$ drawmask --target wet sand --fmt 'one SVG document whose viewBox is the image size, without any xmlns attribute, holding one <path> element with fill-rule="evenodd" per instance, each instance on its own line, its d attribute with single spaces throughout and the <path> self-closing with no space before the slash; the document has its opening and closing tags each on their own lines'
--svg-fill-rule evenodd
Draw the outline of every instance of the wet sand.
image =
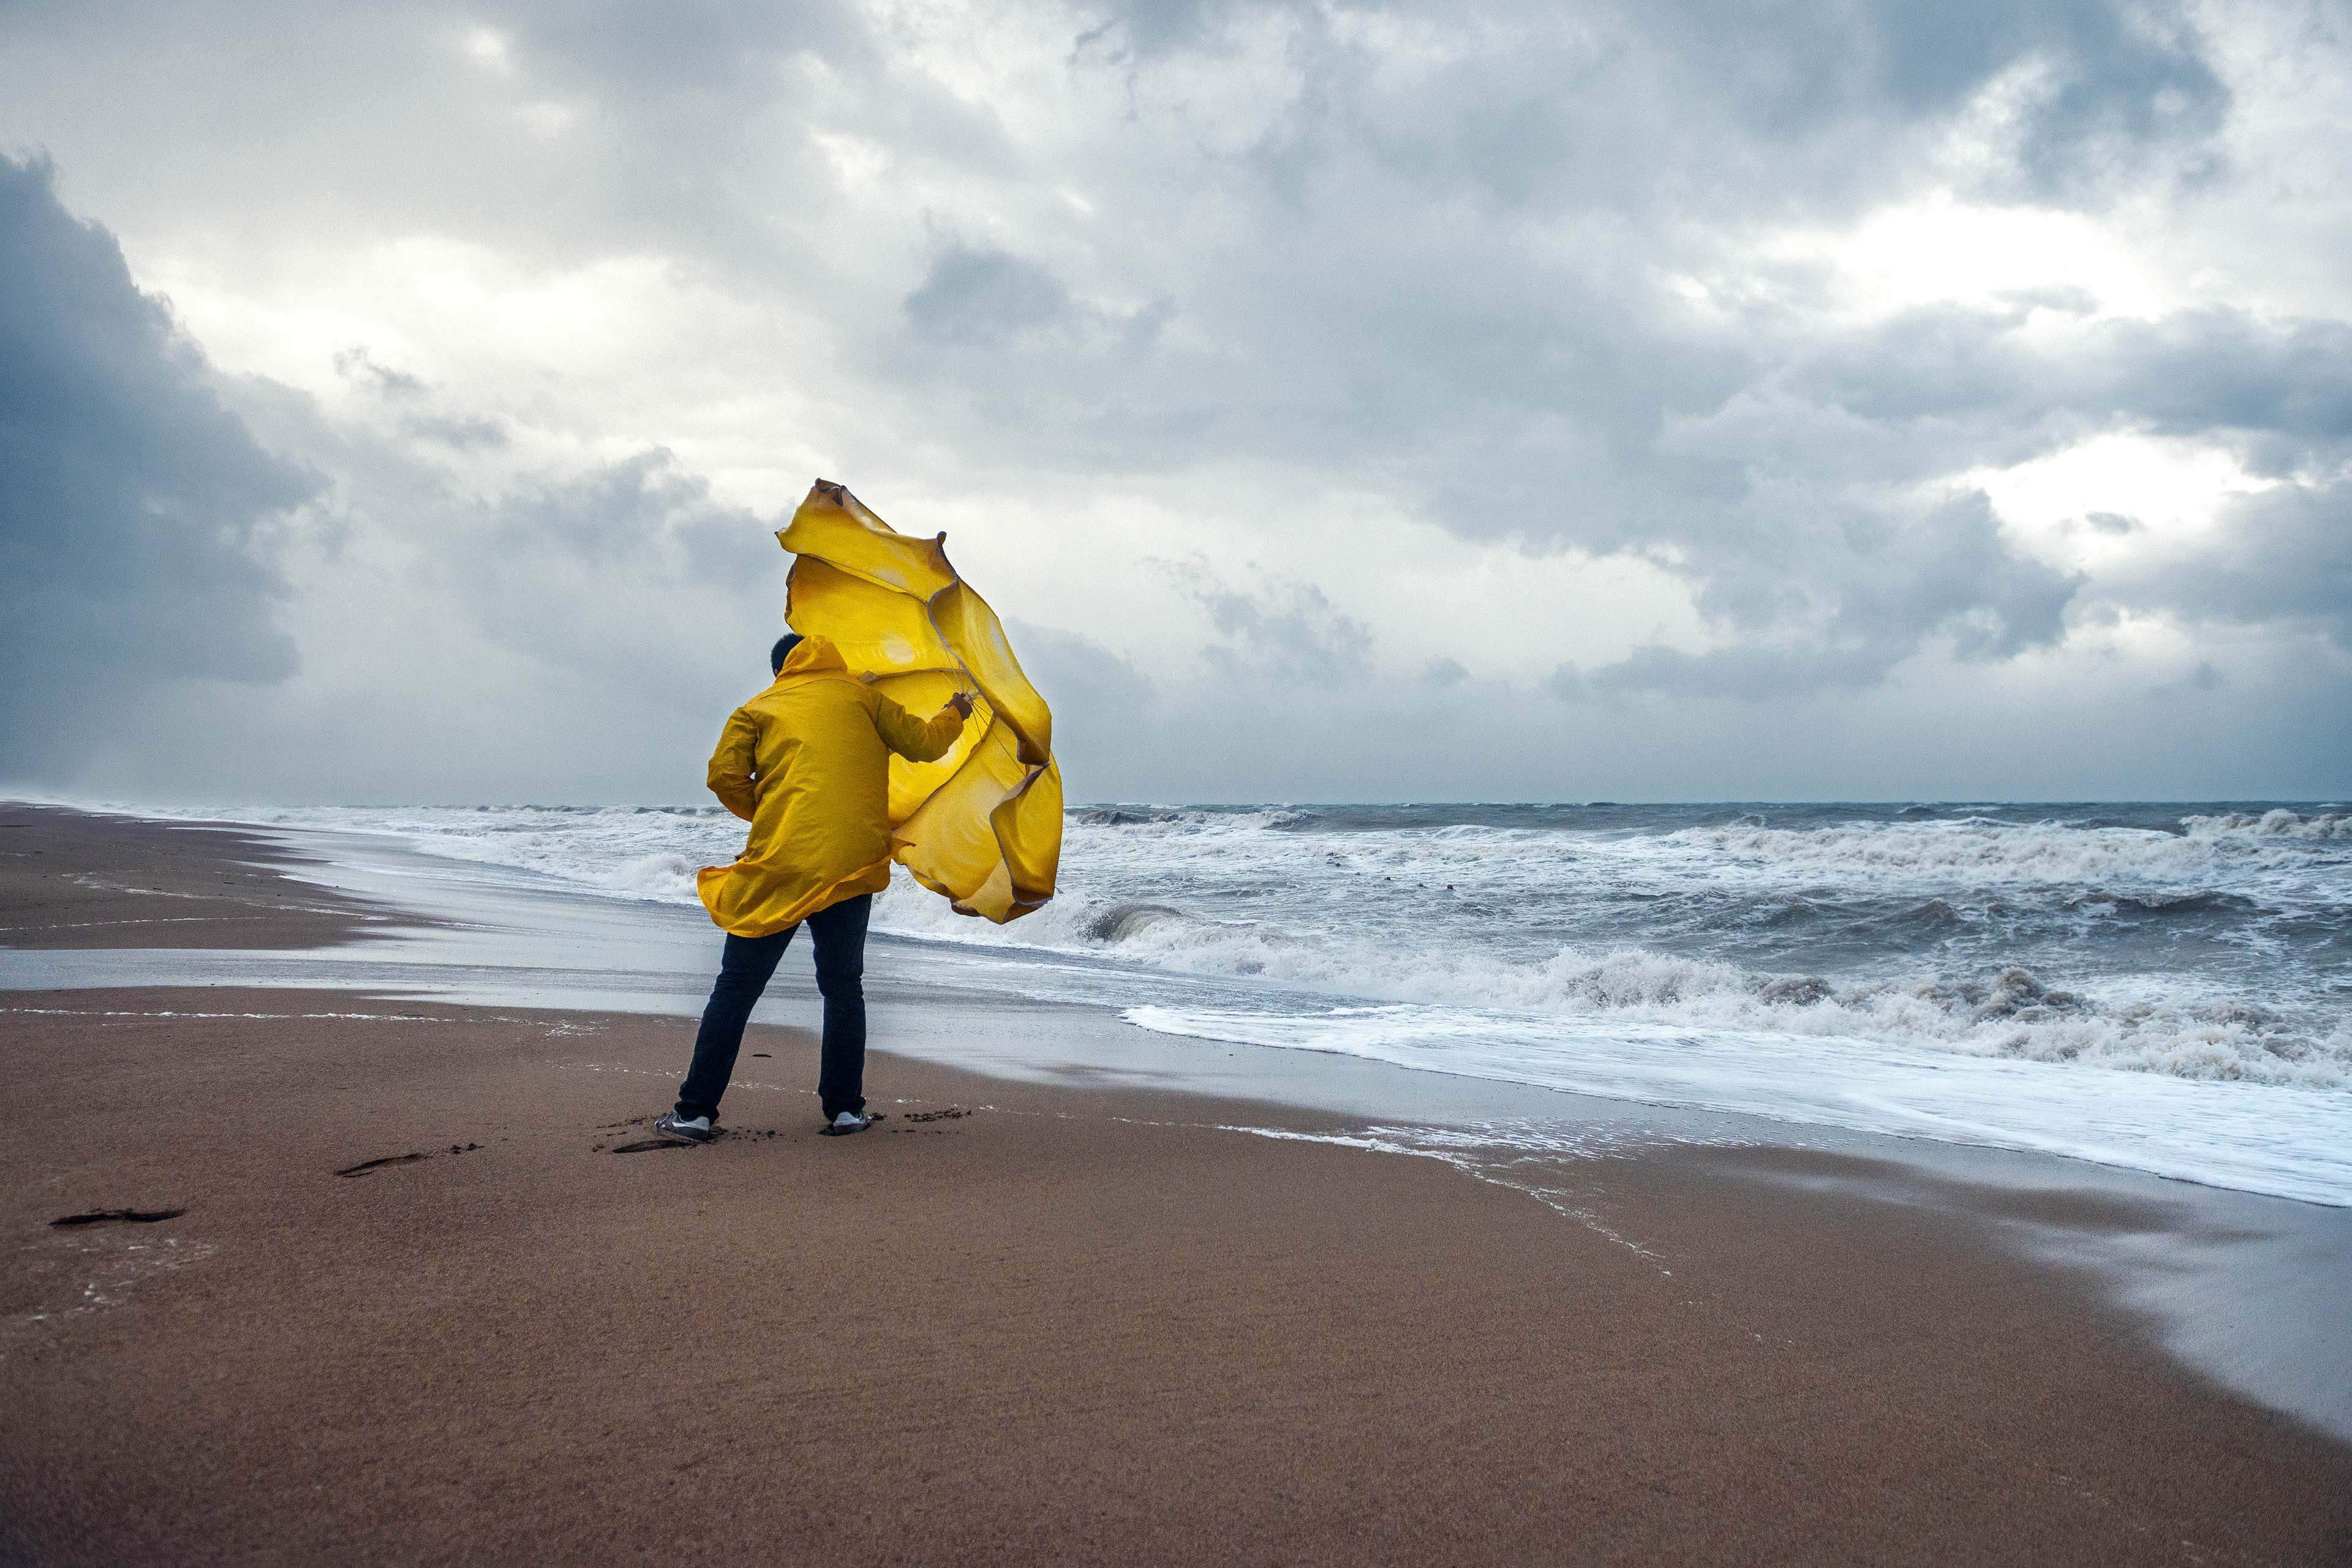
<svg viewBox="0 0 2352 1568">
<path fill-rule="evenodd" d="M 348 942 L 395 918 L 393 910 L 278 874 L 292 858 L 283 847 L 233 828 L 95 815 L 64 808 L 0 802 L 0 945 L 23 949 L 168 948 L 299 949 Z"/>
<path fill-rule="evenodd" d="M 817 1137 L 813 1039 L 801 1030 L 754 1027 L 714 1146 L 641 1148 L 691 1044 L 688 1020 L 391 1003 L 320 991 L 131 988 L 1 994 L 0 1190 L 0 1558 L 11 1562 L 554 1560 L 1246 1562 L 2326 1563 L 2352 1561 L 2352 1451 L 2184 1371 L 2078 1277 L 2021 1261 L 1981 1218 L 1823 1190 L 1862 1163 L 1801 1151 L 1697 1149 L 1528 1166 L 1516 1189 L 1427 1160 L 1229 1130 L 1275 1124 L 1264 1104 L 1003 1081 L 877 1052 L 867 1087 L 885 1120 L 859 1138 Z M 107 827 L 9 819 L 0 848 L 134 862 L 94 876 L 177 892 Z M 42 920 L 68 924 L 70 896 L 43 886 Z M 52 1222 L 124 1209 L 172 1218 Z M 1289 1131 L 1345 1130 L 1286 1111 Z"/>
</svg>

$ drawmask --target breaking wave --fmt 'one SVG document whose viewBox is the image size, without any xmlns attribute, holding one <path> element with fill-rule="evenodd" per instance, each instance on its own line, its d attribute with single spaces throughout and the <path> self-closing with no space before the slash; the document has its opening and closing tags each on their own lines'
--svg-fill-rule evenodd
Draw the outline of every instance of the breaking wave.
<svg viewBox="0 0 2352 1568">
<path fill-rule="evenodd" d="M 1663 847 L 1758 868 L 1877 879 L 1943 878 L 1979 885 L 1997 882 L 2140 884 L 2209 878 L 2219 872 L 2305 864 L 2295 850 L 2307 844 L 2352 838 L 2352 818 L 2339 813 L 2305 816 L 2281 808 L 2263 814 L 2183 817 L 2177 832 L 2140 826 L 2080 826 L 2061 823 L 2020 824 L 1979 816 L 1927 823 L 1910 820 L 1794 829 L 1753 822 L 1680 830 L 1658 840 Z"/>
<path fill-rule="evenodd" d="M 1912 809 L 1815 824 L 1730 811 L 1696 824 L 1647 808 L 1509 810 L 1400 829 L 1411 808 L 1214 810 L 1118 807 L 1073 814 L 1067 866 L 1076 869 L 1058 901 L 1008 931 L 975 927 L 913 891 L 893 889 L 877 916 L 885 928 L 936 939 L 1092 952 L 1160 971 L 1249 982 L 1335 998 L 1886 1044 L 1979 1057 L 2101 1067 L 2190 1079 L 2352 1089 L 2352 817 L 2338 810 L 2180 813 L 2107 807 L 2072 819 Z"/>
<path fill-rule="evenodd" d="M 1632 807 L 1089 806 L 1069 812 L 1060 896 L 1008 929 L 962 918 L 902 879 L 877 907 L 877 929 L 921 939 L 1089 958 L 1280 994 L 1588 1023 L 1718 1029 L 2256 1084 L 2352 1089 L 2352 815 L 2341 807 Z M 436 855 L 530 873 L 611 897 L 692 904 L 694 870 L 733 855 L 742 826 L 717 807 L 542 807 L 250 811 L 244 820 L 395 834 Z"/>
<path fill-rule="evenodd" d="M 1055 905 L 1009 934 L 1034 945 L 1101 952 L 1155 969 L 1266 983 L 1330 996 L 1570 1017 L 1879 1042 L 1983 1057 L 2095 1066 L 2197 1079 L 2352 1089 L 2352 1027 L 2333 1028 L 2189 983 L 2102 988 L 2099 994 L 2051 983 L 2021 964 L 1952 971 L 1923 966 L 1904 975 L 1861 978 L 1756 971 L 1727 963 L 1631 945 L 1594 949 L 1570 944 L 1536 962 L 1514 962 L 1473 950 L 1416 954 L 1258 923 L 1217 921 L 1159 902 Z M 893 889 L 877 921 L 912 935 L 1003 941 L 938 914 L 917 894 Z"/>
<path fill-rule="evenodd" d="M 2325 839 L 2352 837 L 2352 813 L 2319 813 L 2307 817 L 2282 807 L 2257 814 L 2227 814 L 2214 816 L 2190 816 L 2183 819 L 2184 828 L 2190 837 L 2220 840 L 2234 836 L 2255 839 L 2273 838 Z"/>
</svg>

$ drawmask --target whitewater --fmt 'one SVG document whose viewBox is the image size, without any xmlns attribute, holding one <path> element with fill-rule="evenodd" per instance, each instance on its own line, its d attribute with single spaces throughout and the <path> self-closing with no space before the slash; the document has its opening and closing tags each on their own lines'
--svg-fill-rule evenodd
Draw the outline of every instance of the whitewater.
<svg viewBox="0 0 2352 1568">
<path fill-rule="evenodd" d="M 2218 805 L 1092 806 L 1068 813 L 1060 890 L 1051 906 L 1005 929 L 964 918 L 902 876 L 877 903 L 877 931 L 991 959 L 1017 994 L 1114 1005 L 1128 1021 L 1165 1035 L 1363 1056 L 1403 1067 L 1848 1129 L 2037 1150 L 2309 1201 L 2352 1205 L 2352 816 L 2341 804 L 2229 803 Z M 283 828 L 390 835 L 436 857 L 548 879 L 598 898 L 692 903 L 694 868 L 732 858 L 741 826 L 717 807 L 252 808 L 201 813 Z"/>
</svg>

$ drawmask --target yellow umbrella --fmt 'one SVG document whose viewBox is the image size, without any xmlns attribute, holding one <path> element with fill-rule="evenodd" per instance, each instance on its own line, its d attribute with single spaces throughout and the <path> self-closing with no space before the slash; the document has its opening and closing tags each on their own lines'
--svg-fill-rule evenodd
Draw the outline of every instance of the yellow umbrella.
<svg viewBox="0 0 2352 1568">
<path fill-rule="evenodd" d="M 1051 713 L 1019 666 L 994 613 L 960 577 L 944 554 L 944 533 L 928 541 L 897 533 L 840 485 L 819 479 L 778 539 L 796 558 L 790 572 L 786 619 L 795 632 L 830 638 L 849 668 L 914 715 L 934 713 L 958 689 L 977 689 L 975 710 L 952 751 L 930 763 L 890 760 L 889 814 L 894 858 L 924 885 L 947 897 L 957 910 L 1003 924 L 1041 906 L 1054 895 L 1063 818 L 1062 780 L 1051 752 Z"/>
</svg>

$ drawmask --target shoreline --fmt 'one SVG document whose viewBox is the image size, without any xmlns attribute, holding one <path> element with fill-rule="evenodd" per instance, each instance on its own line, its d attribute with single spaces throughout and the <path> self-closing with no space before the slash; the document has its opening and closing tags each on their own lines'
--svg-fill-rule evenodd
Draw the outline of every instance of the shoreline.
<svg viewBox="0 0 2352 1568">
<path fill-rule="evenodd" d="M 343 892 L 289 874 L 312 861 L 265 829 L 235 824 L 127 817 L 62 806 L 0 800 L 0 947 L 37 951 L 235 948 L 264 951 L 319 949 L 352 943 L 387 925 L 413 929 L 434 924 L 431 915 Z"/>
<path fill-rule="evenodd" d="M 951 918 L 902 883 L 877 912 L 877 974 L 920 974 L 925 1006 L 944 989 L 991 1008 L 1006 997 L 1108 1012 L 1168 1039 L 1148 1047 L 1122 1028 L 1128 1052 L 1177 1065 L 1240 1046 L 1244 1059 L 1313 1053 L 1390 1063 L 1420 1075 L 1472 1076 L 1627 1104 L 1679 1107 L 1790 1126 L 2025 1152 L 2213 1186 L 2352 1207 L 2352 1095 L 2314 1083 L 2234 1079 L 2202 1058 L 2183 1071 L 2102 1069 L 2095 1053 L 2079 1063 L 2040 1059 L 2019 1039 L 1970 1047 L 1870 1029 L 1849 1037 L 1803 1008 L 1788 1020 L 1657 1013 L 1646 988 L 1677 984 L 1671 953 L 1659 975 L 1622 977 L 1637 992 L 1622 1016 L 1615 1005 L 1464 1006 L 1410 984 L 1349 992 L 1333 978 L 1296 980 L 1133 954 L 1118 942 L 1069 945 L 1070 921 L 1037 928 L 1046 945 Z M 723 857 L 724 847 L 622 819 L 530 807 L 511 824 L 499 810 L 425 812 L 402 826 L 362 811 L 260 827 L 294 854 L 328 858 L 302 874 L 347 892 L 429 909 L 461 929 L 447 942 L 378 944 L 376 963 L 208 965 L 205 980 L 409 986 L 444 1000 L 515 1000 L 538 992 L 572 1005 L 667 1010 L 699 1005 L 708 925 L 679 879 L 680 861 Z M 195 972 L 118 962 L 11 966 L 5 983 L 62 984 L 182 980 Z M 2261 1021 L 2263 997 L 2252 994 L 2227 1029 Z M 1116 836 L 1102 847 L 1117 867 L 1131 847 Z M 1079 914 L 1104 907 L 1101 889 L 1073 904 Z M 2061 994 L 2049 1024 L 2074 1016 L 2074 1003 Z M 1969 983 L 1934 1003 L 1948 1012 Z"/>
<path fill-rule="evenodd" d="M 1321 1560 L 2189 1561 L 2343 1561 L 2352 1546 L 2352 1449 L 2221 1390 L 2158 1352 L 2147 1323 L 2074 1270 L 2021 1258 L 2009 1231 L 2158 1236 L 2182 1216 L 2101 1190 L 1939 1193 L 1916 1164 L 1878 1171 L 1843 1149 L 1679 1145 L 1630 1125 L 1588 1144 L 1468 1163 L 1444 1144 L 1382 1152 L 1362 1116 L 1143 1086 L 1135 1071 L 982 1077 L 941 1064 L 971 1007 L 895 997 L 877 1035 L 923 1051 L 874 1057 L 868 1089 L 889 1118 L 860 1140 L 814 1137 L 806 1031 L 755 1023 L 716 1146 L 614 1156 L 681 1070 L 691 1023 L 656 1013 L 446 1005 L 335 990 L 177 986 L 0 993 L 0 1036 L 11 1052 L 5 1219 L 23 1264 L 1 1306 L 0 1384 L 13 1406 L 1 1555 L 32 1562 L 185 1556 L 639 1555 L 681 1540 L 719 1560 L 789 1557 Z M 52 1228 L 79 1212 L 176 1207 L 173 1220 Z"/>
</svg>

